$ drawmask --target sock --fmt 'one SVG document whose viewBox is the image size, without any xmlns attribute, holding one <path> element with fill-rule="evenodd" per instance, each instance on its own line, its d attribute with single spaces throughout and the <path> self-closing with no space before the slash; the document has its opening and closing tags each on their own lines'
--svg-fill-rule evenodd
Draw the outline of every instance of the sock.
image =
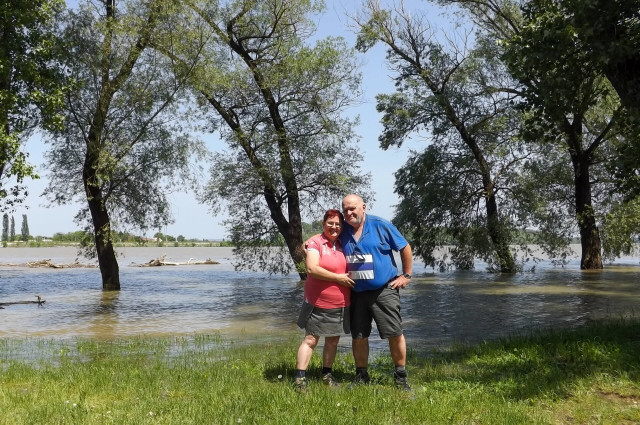
<svg viewBox="0 0 640 425">
<path fill-rule="evenodd" d="M 325 375 L 332 372 L 332 367 L 323 367 L 322 370 L 322 375 Z"/>
<path fill-rule="evenodd" d="M 297 368 L 295 377 L 298 378 L 304 378 L 306 373 L 306 370 L 298 370 Z"/>
<path fill-rule="evenodd" d="M 405 377 L 407 376 L 407 372 L 406 371 L 405 366 L 396 366 L 395 370 L 397 375 L 401 377 Z"/>
<path fill-rule="evenodd" d="M 356 370 L 356 375 L 359 375 L 364 376 L 368 375 L 367 368 L 365 367 L 357 367 Z"/>
</svg>

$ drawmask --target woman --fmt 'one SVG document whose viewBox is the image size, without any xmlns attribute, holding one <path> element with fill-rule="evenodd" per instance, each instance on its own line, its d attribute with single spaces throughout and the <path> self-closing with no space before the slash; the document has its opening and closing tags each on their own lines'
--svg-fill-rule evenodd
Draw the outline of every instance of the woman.
<svg viewBox="0 0 640 425">
<path fill-rule="evenodd" d="M 332 366 L 336 355 L 338 342 L 341 334 L 350 332 L 349 308 L 351 287 L 355 284 L 346 271 L 346 260 L 338 238 L 341 232 L 344 222 L 342 213 L 334 209 L 330 209 L 325 214 L 322 222 L 323 232 L 309 239 L 306 245 L 306 267 L 307 277 L 304 288 L 304 300 L 298 321 L 298 326 L 305 329 L 306 335 L 300 346 L 297 354 L 295 388 L 300 391 L 306 390 L 306 381 L 305 374 L 313 352 L 321 336 L 324 336 L 322 380 L 328 386 L 338 386 L 332 374 Z"/>
</svg>

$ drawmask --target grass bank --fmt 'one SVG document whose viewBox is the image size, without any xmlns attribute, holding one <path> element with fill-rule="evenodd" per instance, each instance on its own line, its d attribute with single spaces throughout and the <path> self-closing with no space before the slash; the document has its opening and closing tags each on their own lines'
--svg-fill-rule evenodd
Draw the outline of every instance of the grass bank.
<svg viewBox="0 0 640 425">
<path fill-rule="evenodd" d="M 346 384 L 335 390 L 323 387 L 319 378 L 319 352 L 314 354 L 309 374 L 310 392 L 303 395 L 294 392 L 292 386 L 297 338 L 282 342 L 258 341 L 251 344 L 234 343 L 215 335 L 153 339 L 143 337 L 107 342 L 84 340 L 65 341 L 0 339 L 0 424 L 402 424 L 628 424 L 640 422 L 640 322 L 626 320 L 597 323 L 572 331 L 547 332 L 474 346 L 459 347 L 425 356 L 410 353 L 409 370 L 413 393 L 399 392 L 392 387 L 391 377 L 392 365 L 386 355 L 376 358 L 371 366 L 372 385 L 350 389 L 346 385 L 354 373 L 350 353 L 341 352 L 334 368 L 336 377 Z"/>
</svg>

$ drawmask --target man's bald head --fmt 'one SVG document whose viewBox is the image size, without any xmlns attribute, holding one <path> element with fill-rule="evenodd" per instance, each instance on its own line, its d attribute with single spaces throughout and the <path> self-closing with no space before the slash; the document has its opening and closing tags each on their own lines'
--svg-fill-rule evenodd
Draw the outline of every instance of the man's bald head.
<svg viewBox="0 0 640 425">
<path fill-rule="evenodd" d="M 355 229 L 359 228 L 364 221 L 365 215 L 366 205 L 363 200 L 362 197 L 356 194 L 349 194 L 343 198 L 342 205 L 345 221 Z"/>
</svg>

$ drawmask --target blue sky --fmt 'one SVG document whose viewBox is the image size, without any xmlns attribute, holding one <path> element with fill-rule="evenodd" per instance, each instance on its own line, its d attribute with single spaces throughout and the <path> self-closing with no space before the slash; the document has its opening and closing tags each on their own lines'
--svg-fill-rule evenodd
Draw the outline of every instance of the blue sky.
<svg viewBox="0 0 640 425">
<path fill-rule="evenodd" d="M 370 213 L 391 219 L 394 212 L 394 205 L 398 203 L 398 198 L 393 192 L 394 172 L 404 164 L 411 150 L 421 150 L 426 142 L 417 140 L 407 142 L 400 148 L 392 148 L 386 151 L 381 150 L 377 139 L 381 130 L 380 117 L 375 108 L 375 95 L 384 92 L 389 93 L 393 91 L 393 86 L 385 60 L 385 51 L 379 44 L 365 54 L 361 55 L 364 93 L 361 103 L 347 113 L 360 116 L 360 124 L 357 131 L 361 138 L 360 147 L 365 161 L 360 165 L 363 171 L 371 173 L 372 177 L 371 187 L 375 192 L 375 202 L 369 203 L 368 208 Z M 46 200 L 40 196 L 46 185 L 47 177 L 42 169 L 44 144 L 36 136 L 27 143 L 26 148 L 30 155 L 30 161 L 40 169 L 41 179 L 28 182 L 30 193 L 25 205 L 29 208 L 19 208 L 13 213 L 16 224 L 16 231 L 19 231 L 23 214 L 27 215 L 31 235 L 51 236 L 54 232 L 71 232 L 79 229 L 72 220 L 80 206 L 74 205 L 46 207 Z M 226 236 L 225 228 L 220 224 L 226 217 L 222 215 L 214 216 L 210 214 L 206 205 L 199 204 L 191 193 L 177 193 L 170 196 L 175 223 L 162 229 L 163 233 L 175 236 L 182 235 L 188 238 L 221 239 Z M 346 12 L 353 14 L 359 2 L 352 0 L 327 0 L 327 11 L 317 20 L 319 37 L 327 35 L 342 35 L 350 44 L 355 42 L 355 36 L 348 27 L 349 21 Z M 216 140 L 212 139 L 206 141 L 211 151 L 224 145 Z M 428 8 L 428 2 L 420 2 L 421 8 Z M 146 236 L 152 236 L 155 231 L 149 230 Z"/>
</svg>

